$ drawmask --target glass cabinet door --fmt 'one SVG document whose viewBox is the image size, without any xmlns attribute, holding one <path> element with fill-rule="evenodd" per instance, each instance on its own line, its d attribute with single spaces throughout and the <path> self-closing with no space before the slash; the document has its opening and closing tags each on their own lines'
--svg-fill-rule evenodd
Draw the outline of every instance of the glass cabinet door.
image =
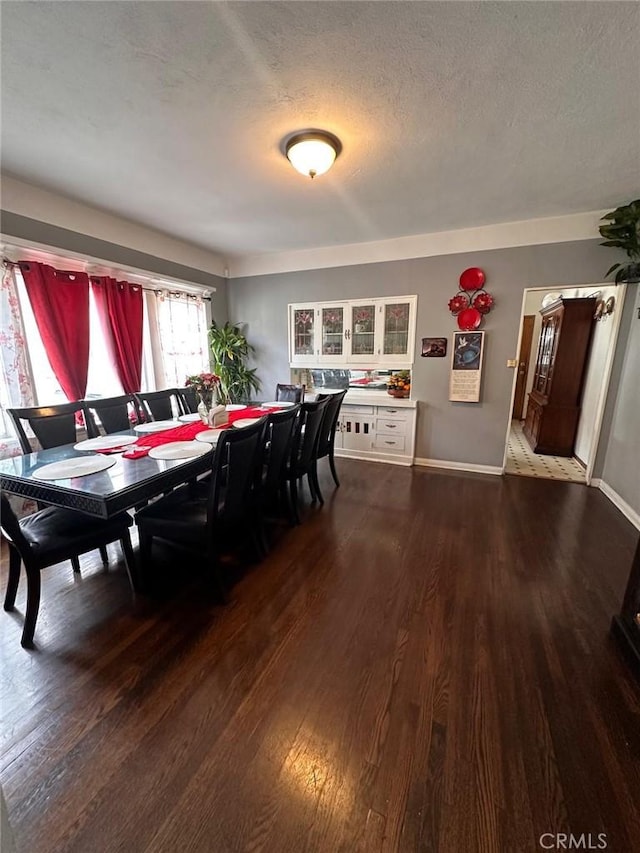
<svg viewBox="0 0 640 853">
<path fill-rule="evenodd" d="M 396 300 L 390 299 L 384 301 L 382 307 L 382 338 L 380 352 L 382 359 L 391 362 L 412 362 L 412 354 L 414 339 L 414 326 L 415 300 Z"/>
<path fill-rule="evenodd" d="M 372 301 L 367 303 L 356 303 L 351 305 L 350 327 L 347 331 L 347 335 L 350 346 L 350 362 L 359 362 L 371 364 L 376 353 L 376 304 Z"/>
<path fill-rule="evenodd" d="M 321 325 L 321 361 L 333 360 L 338 361 L 344 360 L 345 355 L 346 333 L 345 322 L 346 316 L 346 306 L 341 305 L 322 306 L 320 311 Z"/>
<path fill-rule="evenodd" d="M 292 305 L 291 310 L 291 362 L 295 364 L 313 363 L 317 358 L 315 341 L 316 321 L 316 311 L 314 305 Z"/>
</svg>

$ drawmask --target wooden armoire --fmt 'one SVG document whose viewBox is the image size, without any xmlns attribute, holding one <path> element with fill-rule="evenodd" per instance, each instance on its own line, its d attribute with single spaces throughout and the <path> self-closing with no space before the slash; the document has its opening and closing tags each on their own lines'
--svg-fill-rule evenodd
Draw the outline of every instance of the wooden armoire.
<svg viewBox="0 0 640 853">
<path fill-rule="evenodd" d="M 566 299 L 562 297 L 541 310 L 542 324 L 532 390 L 529 396 L 525 423 L 523 431 L 534 452 L 544 454 L 562 456 L 572 456 L 581 408 L 581 398 L 594 319 L 595 298 L 580 298 Z"/>
</svg>

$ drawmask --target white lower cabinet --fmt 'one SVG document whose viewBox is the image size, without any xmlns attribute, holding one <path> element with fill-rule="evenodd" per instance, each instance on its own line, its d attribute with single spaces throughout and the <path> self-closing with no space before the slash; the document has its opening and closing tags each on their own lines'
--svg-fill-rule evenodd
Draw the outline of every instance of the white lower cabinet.
<svg viewBox="0 0 640 853">
<path fill-rule="evenodd" d="M 403 401 L 402 405 L 357 405 L 344 403 L 341 410 L 335 445 L 336 455 L 357 458 L 391 462 L 395 464 L 412 465 L 414 457 L 416 418 L 416 403 L 412 401 Z"/>
</svg>

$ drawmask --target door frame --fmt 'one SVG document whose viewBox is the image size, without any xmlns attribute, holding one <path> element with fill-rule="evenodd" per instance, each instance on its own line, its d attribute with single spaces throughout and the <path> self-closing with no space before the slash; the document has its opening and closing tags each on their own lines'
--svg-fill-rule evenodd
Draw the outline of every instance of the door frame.
<svg viewBox="0 0 640 853">
<path fill-rule="evenodd" d="M 624 283 L 617 286 L 616 293 L 616 305 L 613 314 L 610 318 L 612 325 L 612 332 L 610 344 L 605 359 L 599 396 L 595 414 L 593 436 L 589 450 L 585 473 L 586 485 L 591 484 L 601 434 L 605 408 L 618 340 L 627 287 Z M 610 287 L 613 282 L 600 282 L 592 284 L 580 284 L 534 287 L 526 288 L 523 292 L 521 305 L 515 365 L 520 351 L 522 340 L 526 300 L 528 294 L 535 291 L 572 290 L 584 287 L 596 292 L 599 288 Z M 510 433 L 517 378 L 517 366 L 513 376 L 507 420 L 502 469 L 502 474 L 505 473 L 507 461 L 509 436 Z"/>
</svg>

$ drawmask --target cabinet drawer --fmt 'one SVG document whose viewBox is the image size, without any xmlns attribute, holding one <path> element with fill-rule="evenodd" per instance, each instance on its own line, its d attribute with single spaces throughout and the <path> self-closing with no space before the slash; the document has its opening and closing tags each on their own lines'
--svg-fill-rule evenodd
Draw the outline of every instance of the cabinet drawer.
<svg viewBox="0 0 640 853">
<path fill-rule="evenodd" d="M 377 417 L 389 419 L 407 421 L 409 418 L 409 414 L 411 410 L 390 406 L 377 406 Z"/>
<path fill-rule="evenodd" d="M 394 452 L 405 453 L 405 437 L 401 435 L 377 434 L 374 438 L 373 445 L 374 449 L 386 452 Z"/>
<path fill-rule="evenodd" d="M 405 435 L 407 431 L 407 422 L 404 420 L 394 420 L 393 418 L 379 417 L 376 420 L 376 433 L 384 433 L 401 435 Z"/>
<path fill-rule="evenodd" d="M 341 410 L 343 414 L 347 416 L 356 415 L 373 415 L 374 411 L 374 407 L 371 405 L 359 405 L 343 404 Z"/>
</svg>

